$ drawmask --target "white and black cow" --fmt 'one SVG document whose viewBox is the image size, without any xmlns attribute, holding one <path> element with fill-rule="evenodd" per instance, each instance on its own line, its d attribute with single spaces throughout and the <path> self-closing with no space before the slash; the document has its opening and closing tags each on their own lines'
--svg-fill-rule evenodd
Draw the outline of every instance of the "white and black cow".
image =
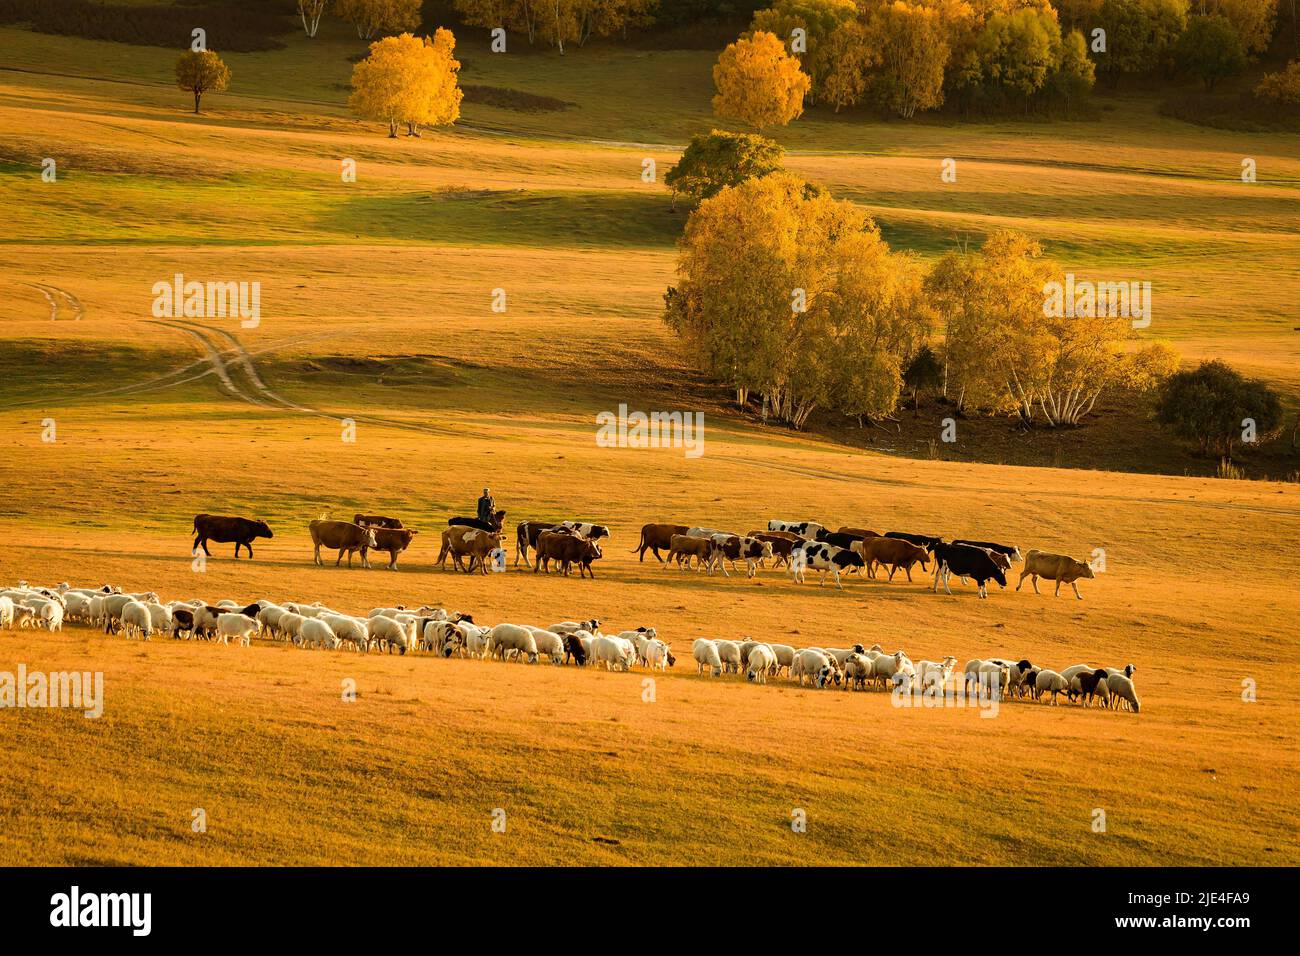
<svg viewBox="0 0 1300 956">
<path fill-rule="evenodd" d="M 935 593 L 941 580 L 950 596 L 949 579 L 953 574 L 974 579 L 978 585 L 980 598 L 987 598 L 987 582 L 994 579 L 1002 588 L 1006 586 L 1005 574 L 988 550 L 976 546 L 939 543 L 933 546 L 932 551 L 936 564 L 934 589 Z"/>
<path fill-rule="evenodd" d="M 819 531 L 824 530 L 825 526 L 814 521 L 791 522 L 773 519 L 768 522 L 768 531 L 780 531 L 793 533 L 808 540 L 813 540 Z"/>
<path fill-rule="evenodd" d="M 792 551 L 791 568 L 795 581 L 801 584 L 804 579 L 803 572 L 807 567 L 819 572 L 821 576 L 820 586 L 824 586 L 826 571 L 832 572 L 837 588 L 843 589 L 840 579 L 841 572 L 854 568 L 861 568 L 865 565 L 862 555 L 851 550 L 837 547 L 826 543 L 807 542 Z"/>
<path fill-rule="evenodd" d="M 725 576 L 729 576 L 725 565 L 730 562 L 734 570 L 737 561 L 744 560 L 746 564 L 747 577 L 754 578 L 760 561 L 774 558 L 772 544 L 752 537 L 717 533 L 711 536 L 714 548 L 710 562 L 721 568 Z"/>
<path fill-rule="evenodd" d="M 567 520 L 560 523 L 560 527 L 574 531 L 581 536 L 593 541 L 602 538 L 608 538 L 610 534 L 610 529 L 606 526 L 589 522 Z"/>
</svg>

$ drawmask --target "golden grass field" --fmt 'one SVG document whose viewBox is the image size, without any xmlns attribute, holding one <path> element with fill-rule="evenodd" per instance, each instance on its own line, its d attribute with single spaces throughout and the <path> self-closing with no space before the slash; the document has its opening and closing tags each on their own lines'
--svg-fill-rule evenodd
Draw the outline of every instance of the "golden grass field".
<svg viewBox="0 0 1300 956">
<path fill-rule="evenodd" d="M 3 711 L 0 864 L 1296 864 L 1300 859 L 1296 808 L 1300 485 L 919 460 L 848 447 L 741 419 L 689 365 L 658 319 L 684 215 L 638 175 L 647 154 L 665 171 L 690 133 L 708 128 L 708 53 L 600 51 L 499 61 L 464 39 L 465 79 L 559 97 L 576 106 L 547 115 L 468 105 L 459 129 L 394 141 L 342 109 L 354 38 L 332 28 L 279 52 L 228 56 L 236 84 L 195 119 L 167 80 L 173 53 L 0 29 L 0 344 L 6 356 L 0 383 L 0 582 L 114 584 L 171 598 L 319 600 L 354 613 L 401 601 L 470 610 L 480 622 L 602 618 L 608 629 L 654 624 L 679 660 L 644 701 L 643 674 L 167 641 L 129 642 L 73 625 L 60 634 L 0 631 L 0 670 L 103 670 L 106 712 Z M 1103 123 L 948 127 L 813 115 L 784 131 L 792 167 L 869 208 L 896 247 L 937 255 L 952 239 L 1007 223 L 1034 233 L 1075 270 L 1153 279 L 1156 330 L 1193 358 L 1220 356 L 1300 397 L 1295 315 L 1300 137 L 1205 131 L 1158 117 L 1149 101 L 1116 98 Z M 1081 585 L 1086 599 L 955 586 L 952 598 L 916 584 L 850 579 L 842 593 L 765 570 L 753 581 L 681 573 L 629 555 L 643 521 L 680 521 L 746 531 L 775 516 L 994 539 L 1085 557 L 1104 548 L 1108 571 Z M 1141 715 L 1010 701 L 990 720 L 971 710 L 896 710 L 887 697 L 695 676 L 691 640 L 743 635 L 801 645 L 882 644 L 917 659 L 1015 654 L 1047 666 L 1135 664 Z M 594 582 L 525 573 L 469 577 L 431 568 L 444 518 L 468 512 L 486 482 L 510 518 L 595 519 L 614 528 Z M 396 572 L 313 566 L 307 521 L 359 510 L 399 514 L 422 532 Z M 261 281 L 262 322 L 153 319 L 151 286 L 179 271 L 189 278 Z M 596 447 L 594 416 L 623 402 L 635 409 L 704 411 L 706 454 Z M 189 524 L 198 511 L 258 515 L 277 529 L 248 562 L 217 545 L 204 573 L 191 571 Z M 939 193 L 938 160 L 959 157 L 956 193 Z M 1242 155 L 1258 159 L 1261 183 L 1236 180 Z M 42 157 L 58 158 L 59 183 L 40 182 Z M 358 183 L 339 181 L 341 158 L 358 160 Z M 357 421 L 357 442 L 341 442 L 341 417 Z M 507 290 L 508 312 L 490 311 L 492 289 Z M 807 811 L 807 833 L 790 831 L 792 809 Z M 206 809 L 207 832 L 190 831 L 192 809 Z M 507 811 L 507 832 L 492 832 L 493 809 Z"/>
</svg>

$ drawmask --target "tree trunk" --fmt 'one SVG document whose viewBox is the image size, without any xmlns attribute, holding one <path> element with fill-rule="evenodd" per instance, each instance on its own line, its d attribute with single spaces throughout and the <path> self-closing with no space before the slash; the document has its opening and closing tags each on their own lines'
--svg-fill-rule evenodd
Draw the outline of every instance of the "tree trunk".
<svg viewBox="0 0 1300 956">
<path fill-rule="evenodd" d="M 194 113 L 199 115 L 200 109 L 200 100 L 202 94 L 200 90 L 196 89 L 194 91 Z"/>
</svg>

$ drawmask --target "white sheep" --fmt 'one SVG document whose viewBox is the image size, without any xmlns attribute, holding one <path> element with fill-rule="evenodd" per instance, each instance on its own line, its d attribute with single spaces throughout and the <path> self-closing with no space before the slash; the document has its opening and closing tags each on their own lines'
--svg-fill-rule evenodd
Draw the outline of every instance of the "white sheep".
<svg viewBox="0 0 1300 956">
<path fill-rule="evenodd" d="M 714 642 L 725 672 L 739 672 L 741 668 L 741 657 L 739 644 L 733 641 L 720 639 Z"/>
<path fill-rule="evenodd" d="M 336 634 L 324 618 L 306 618 L 301 628 L 300 635 L 304 647 L 317 647 L 333 649 L 338 646 L 338 640 Z"/>
<path fill-rule="evenodd" d="M 647 642 L 643 651 L 645 665 L 652 671 L 657 669 L 665 672 L 670 662 L 670 645 L 658 639 L 652 639 Z"/>
<path fill-rule="evenodd" d="M 1051 693 L 1051 703 L 1054 707 L 1058 702 L 1058 694 L 1068 691 L 1070 684 L 1061 674 L 1049 669 L 1042 669 L 1037 672 L 1034 679 L 1035 696 L 1040 698 L 1043 693 Z"/>
<path fill-rule="evenodd" d="M 217 616 L 216 638 L 218 642 L 224 645 L 228 644 L 230 638 L 234 637 L 238 646 L 249 646 L 253 635 L 260 633 L 260 626 L 256 619 L 247 616 L 241 613 L 223 613 Z"/>
<path fill-rule="evenodd" d="M 152 633 L 152 618 L 146 605 L 140 601 L 129 600 L 123 604 L 119 617 L 123 636 L 128 638 L 135 634 L 141 636 L 144 640 L 148 640 Z"/>
<path fill-rule="evenodd" d="M 783 644 L 769 644 L 777 658 L 777 674 L 779 675 L 781 669 L 785 669 L 788 675 L 793 662 L 795 650 L 792 646 Z"/>
<path fill-rule="evenodd" d="M 940 693 L 944 691 L 956 664 L 956 658 L 949 656 L 938 662 L 923 660 L 915 663 L 915 675 L 917 683 L 923 691 L 932 686 L 937 688 Z"/>
<path fill-rule="evenodd" d="M 1109 694 L 1110 705 L 1116 707 L 1126 705 L 1135 713 L 1140 712 L 1140 702 L 1136 695 L 1134 684 L 1130 678 L 1122 673 L 1113 673 L 1105 680 Z"/>
<path fill-rule="evenodd" d="M 606 669 L 630 671 L 637 658 L 635 646 L 627 639 L 616 637 L 603 636 L 593 637 L 588 654 L 588 664 L 604 663 Z"/>
<path fill-rule="evenodd" d="M 538 653 L 547 655 L 551 663 L 556 665 L 563 664 L 566 651 L 564 638 L 557 633 L 546 629 L 525 625 L 527 629 L 533 636 Z"/>
<path fill-rule="evenodd" d="M 810 678 L 815 687 L 821 688 L 836 677 L 838 672 L 830 657 L 818 648 L 806 648 L 795 652 L 790 673 L 792 678 L 797 679 L 800 686 L 804 686 L 804 677 Z"/>
<path fill-rule="evenodd" d="M 340 644 L 347 643 L 359 651 L 365 649 L 368 643 L 368 634 L 366 628 L 365 620 L 347 615 L 330 613 L 321 615 L 317 620 L 327 624 Z"/>
<path fill-rule="evenodd" d="M 1011 667 L 1005 663 L 1001 663 L 993 661 L 984 661 L 979 666 L 976 673 L 976 692 L 982 695 L 999 698 L 1005 695 L 1010 686 Z"/>
<path fill-rule="evenodd" d="M 712 676 L 717 677 L 721 676 L 723 669 L 716 642 L 703 638 L 694 641 L 693 648 L 693 655 L 698 664 L 697 673 L 702 674 L 706 666 L 710 668 Z"/>
<path fill-rule="evenodd" d="M 386 648 L 390 653 L 395 646 L 403 654 L 416 645 L 415 622 L 404 622 L 392 617 L 381 615 L 367 619 L 366 626 L 368 645 L 380 644 L 381 649 Z"/>
<path fill-rule="evenodd" d="M 746 674 L 747 680 L 765 685 L 769 673 L 774 671 L 777 666 L 777 660 L 775 652 L 766 644 L 759 643 L 750 649 L 747 665 Z"/>
<path fill-rule="evenodd" d="M 844 662 L 844 686 L 846 691 L 851 690 L 866 689 L 866 682 L 874 677 L 874 660 L 866 654 L 854 652 L 848 655 Z"/>
</svg>

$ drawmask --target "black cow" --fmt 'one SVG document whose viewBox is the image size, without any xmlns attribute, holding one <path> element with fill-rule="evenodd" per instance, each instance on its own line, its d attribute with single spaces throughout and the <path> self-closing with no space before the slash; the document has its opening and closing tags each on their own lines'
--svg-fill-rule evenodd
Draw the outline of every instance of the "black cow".
<svg viewBox="0 0 1300 956">
<path fill-rule="evenodd" d="M 944 542 L 941 536 L 925 535 L 891 531 L 885 533 L 884 537 L 895 538 L 908 541 L 929 551 L 933 551 L 933 547 Z"/>
<path fill-rule="evenodd" d="M 864 540 L 866 536 L 859 534 L 847 532 L 831 532 L 823 528 L 816 533 L 816 541 L 830 544 L 836 547 L 850 549 L 853 543 Z"/>
<path fill-rule="evenodd" d="M 273 538 L 273 533 L 265 521 L 240 517 L 200 514 L 195 516 L 192 530 L 196 536 L 193 544 L 192 551 L 202 547 L 206 555 L 212 555 L 207 546 L 209 540 L 219 543 L 235 543 L 235 559 L 239 557 L 238 553 L 241 546 L 247 549 L 249 558 L 254 557 L 250 542 L 257 538 Z"/>
<path fill-rule="evenodd" d="M 964 545 L 968 545 L 1004 554 L 1011 560 L 1022 560 L 1022 555 L 1018 547 L 1012 545 L 1008 545 L 991 542 L 984 542 L 965 539 L 955 539 L 950 543 Z"/>
<path fill-rule="evenodd" d="M 1003 570 L 994 560 L 988 551 L 976 546 L 938 543 L 930 549 L 936 561 L 935 583 L 933 589 L 936 593 L 940 579 L 944 584 L 945 590 L 950 596 L 949 579 L 953 574 L 974 579 L 978 585 L 980 598 L 987 598 L 987 582 L 992 579 L 1005 589 L 1006 578 Z"/>
<path fill-rule="evenodd" d="M 495 512 L 493 522 L 482 521 L 476 517 L 466 517 L 462 516 L 454 517 L 448 520 L 448 525 L 452 527 L 459 526 L 469 527 L 492 533 L 497 533 L 501 531 L 506 513 L 503 509 Z"/>
</svg>

